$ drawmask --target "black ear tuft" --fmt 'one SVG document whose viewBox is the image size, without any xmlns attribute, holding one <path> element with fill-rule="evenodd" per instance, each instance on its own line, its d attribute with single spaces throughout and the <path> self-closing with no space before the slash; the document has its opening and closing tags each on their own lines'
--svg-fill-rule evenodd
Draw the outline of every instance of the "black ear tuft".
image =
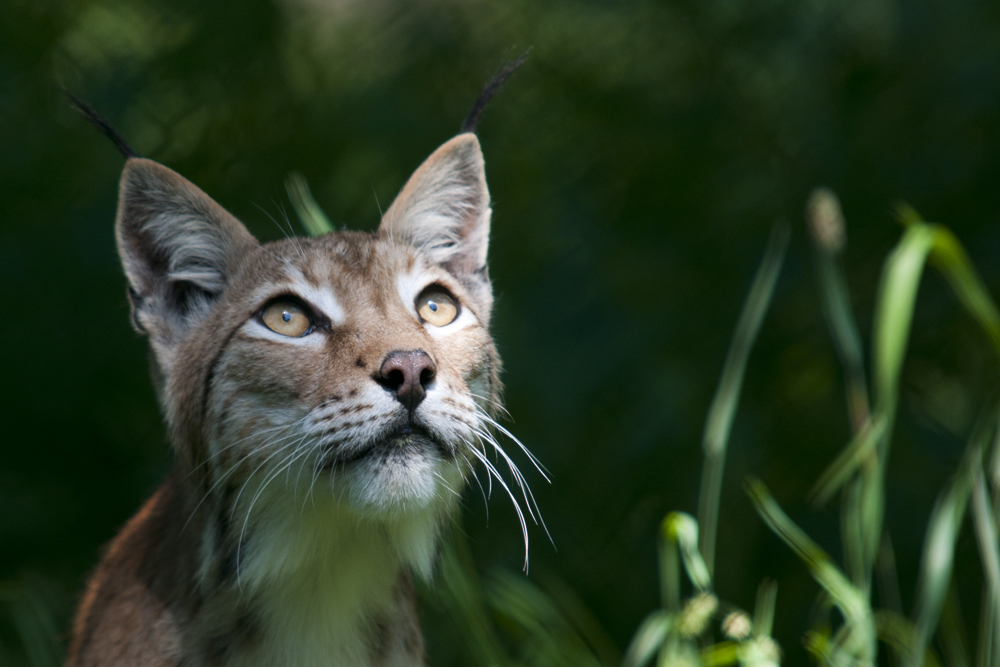
<svg viewBox="0 0 1000 667">
<path fill-rule="evenodd" d="M 479 95 L 471 111 L 461 126 L 461 133 L 474 132 L 485 108 L 509 77 L 524 63 L 531 51 L 530 47 L 516 59 L 499 70 L 488 82 Z"/>
<path fill-rule="evenodd" d="M 62 92 L 68 99 L 72 108 L 94 125 L 113 142 L 125 158 L 135 158 L 139 156 L 128 145 L 114 126 L 91 105 L 74 95 L 64 88 L 60 88 Z"/>
</svg>

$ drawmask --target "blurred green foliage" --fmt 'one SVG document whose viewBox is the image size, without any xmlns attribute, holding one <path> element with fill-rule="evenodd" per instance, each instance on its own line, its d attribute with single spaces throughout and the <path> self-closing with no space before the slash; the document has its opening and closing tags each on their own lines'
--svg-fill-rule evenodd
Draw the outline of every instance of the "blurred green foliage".
<svg viewBox="0 0 1000 667">
<path fill-rule="evenodd" d="M 120 158 L 106 141 L 68 110 L 55 85 L 62 84 L 94 103 L 142 153 L 191 178 L 264 239 L 280 238 L 288 173 L 302 172 L 334 226 L 371 229 L 412 168 L 458 129 L 479 88 L 501 62 L 533 44 L 532 56 L 488 109 L 480 128 L 494 208 L 491 270 L 498 296 L 494 332 L 505 361 L 510 428 L 552 471 L 553 484 L 530 478 L 558 551 L 533 531 L 530 578 L 574 621 L 575 636 L 607 661 L 623 652 L 648 611 L 659 607 L 657 529 L 667 511 L 698 509 L 703 427 L 739 308 L 775 219 L 793 223 L 787 258 L 745 375 L 724 469 L 713 577 L 728 600 L 750 610 L 765 575 L 779 585 L 773 632 L 789 665 L 807 662 L 801 638 L 817 611 L 811 575 L 757 517 L 740 486 L 747 474 L 759 475 L 782 508 L 827 553 L 868 560 L 843 545 L 834 508 L 815 511 L 806 502 L 811 487 L 856 431 L 855 412 L 845 413 L 838 353 L 824 323 L 824 271 L 802 223 L 804 203 L 817 184 L 837 191 L 849 225 L 841 278 L 852 303 L 863 353 L 871 348 L 875 295 L 883 260 L 900 236 L 890 206 L 903 197 L 930 219 L 945 221 L 964 245 L 992 294 L 1000 293 L 1000 5 L 982 0 L 700 2 L 289 0 L 206 3 L 189 0 L 6 0 L 0 4 L 0 291 L 12 320 L 1 328 L 3 438 L 0 447 L 0 581 L 44 605 L 51 618 L 33 626 L 66 628 L 72 602 L 100 548 L 156 485 L 170 461 L 146 368 L 145 343 L 129 329 L 124 287 L 111 235 Z M 884 471 L 885 527 L 892 536 L 902 611 L 912 611 L 927 521 L 998 383 L 991 345 L 936 273 L 923 278 L 900 382 L 891 456 Z M 486 510 L 475 489 L 467 495 L 463 524 L 469 566 L 489 574 L 487 601 L 510 591 L 523 556 L 515 514 L 499 495 Z M 983 578 L 973 531 L 963 530 L 955 551 L 955 584 L 943 604 L 949 624 L 975 623 Z M 463 641 L 445 608 L 428 601 L 424 626 L 436 665 L 464 664 Z"/>
</svg>

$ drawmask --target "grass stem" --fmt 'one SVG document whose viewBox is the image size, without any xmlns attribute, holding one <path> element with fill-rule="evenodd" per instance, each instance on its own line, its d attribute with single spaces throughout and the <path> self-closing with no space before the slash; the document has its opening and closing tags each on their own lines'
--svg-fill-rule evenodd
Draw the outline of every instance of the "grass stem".
<svg viewBox="0 0 1000 667">
<path fill-rule="evenodd" d="M 773 229 L 763 258 L 756 274 L 733 335 L 717 388 L 707 415 L 703 441 L 704 461 L 699 492 L 698 521 L 700 528 L 699 547 L 710 576 L 714 573 L 714 560 L 719 510 L 727 445 L 749 356 L 772 297 L 788 243 L 789 231 L 787 225 L 779 223 Z"/>
</svg>

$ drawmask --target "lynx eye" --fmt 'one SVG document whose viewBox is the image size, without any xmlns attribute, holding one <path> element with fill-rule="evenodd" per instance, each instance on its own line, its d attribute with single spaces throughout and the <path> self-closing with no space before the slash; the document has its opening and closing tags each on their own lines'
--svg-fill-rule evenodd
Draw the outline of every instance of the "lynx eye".
<svg viewBox="0 0 1000 667">
<path fill-rule="evenodd" d="M 291 337 L 301 337 L 308 333 L 312 327 L 312 322 L 306 311 L 300 306 L 290 301 L 284 300 L 278 300 L 267 304 L 261 312 L 261 319 L 268 328 L 277 333 Z"/>
<path fill-rule="evenodd" d="M 422 320 L 435 326 L 442 327 L 454 321 L 458 314 L 458 301 L 440 286 L 431 286 L 423 291 L 417 299 L 416 304 L 418 314 Z"/>
</svg>

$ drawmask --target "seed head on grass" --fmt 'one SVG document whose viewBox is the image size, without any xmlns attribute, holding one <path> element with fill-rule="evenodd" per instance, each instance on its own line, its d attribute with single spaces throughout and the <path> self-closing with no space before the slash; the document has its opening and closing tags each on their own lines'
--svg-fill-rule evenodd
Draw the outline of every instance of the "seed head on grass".
<svg viewBox="0 0 1000 667">
<path fill-rule="evenodd" d="M 698 637 L 704 632 L 717 609 L 719 602 L 717 596 L 706 592 L 697 595 L 686 602 L 680 616 L 678 623 L 678 629 L 681 634 L 688 637 Z"/>
<path fill-rule="evenodd" d="M 814 190 L 807 202 L 806 211 L 810 229 L 817 243 L 823 250 L 832 255 L 838 255 L 846 245 L 846 227 L 839 200 L 831 190 L 824 188 Z"/>
<path fill-rule="evenodd" d="M 724 634 L 727 638 L 739 641 L 748 638 L 752 631 L 752 624 L 748 615 L 742 611 L 735 611 L 728 614 L 724 619 L 721 626 Z"/>
</svg>

